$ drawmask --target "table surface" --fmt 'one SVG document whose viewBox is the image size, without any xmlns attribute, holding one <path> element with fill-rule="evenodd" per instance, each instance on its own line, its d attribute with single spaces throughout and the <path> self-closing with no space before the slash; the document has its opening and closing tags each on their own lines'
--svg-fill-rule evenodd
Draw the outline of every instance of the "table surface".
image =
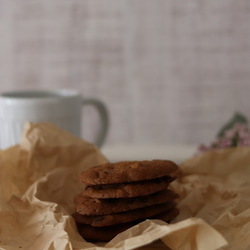
<svg viewBox="0 0 250 250">
<path fill-rule="evenodd" d="M 166 159 L 171 160 L 177 163 L 180 163 L 186 159 L 192 157 L 197 151 L 197 145 L 184 145 L 181 144 L 177 145 L 117 145 L 105 146 L 101 148 L 101 152 L 107 157 L 109 161 L 113 162 L 127 160 L 143 160 L 162 159 Z"/>
</svg>

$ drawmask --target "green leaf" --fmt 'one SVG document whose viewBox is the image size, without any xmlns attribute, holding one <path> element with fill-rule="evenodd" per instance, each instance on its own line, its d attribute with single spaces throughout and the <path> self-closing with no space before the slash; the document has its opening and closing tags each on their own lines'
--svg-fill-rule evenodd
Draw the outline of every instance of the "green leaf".
<svg viewBox="0 0 250 250">
<path fill-rule="evenodd" d="M 248 122 L 247 118 L 243 115 L 237 112 L 233 115 L 233 116 L 219 131 L 217 135 L 218 138 L 223 137 L 225 133 L 226 130 L 231 129 L 234 125 L 238 123 L 243 124 L 247 124 Z"/>
</svg>

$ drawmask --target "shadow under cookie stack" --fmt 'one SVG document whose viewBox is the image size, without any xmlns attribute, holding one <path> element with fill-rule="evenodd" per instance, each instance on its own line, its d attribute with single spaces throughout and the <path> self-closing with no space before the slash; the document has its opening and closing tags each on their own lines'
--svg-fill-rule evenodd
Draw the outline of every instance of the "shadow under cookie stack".
<svg viewBox="0 0 250 250">
<path fill-rule="evenodd" d="M 179 214 L 175 200 L 179 196 L 169 189 L 169 185 L 176 177 L 176 173 L 179 167 L 174 163 L 167 160 L 154 160 L 150 161 L 132 161 L 113 163 L 106 163 L 102 165 L 93 167 L 82 173 L 78 180 L 85 185 L 85 190 L 74 198 L 76 210 L 73 216 L 75 220 L 80 234 L 85 240 L 93 242 L 102 241 L 108 241 L 124 230 L 147 219 L 158 219 L 169 222 Z"/>
</svg>

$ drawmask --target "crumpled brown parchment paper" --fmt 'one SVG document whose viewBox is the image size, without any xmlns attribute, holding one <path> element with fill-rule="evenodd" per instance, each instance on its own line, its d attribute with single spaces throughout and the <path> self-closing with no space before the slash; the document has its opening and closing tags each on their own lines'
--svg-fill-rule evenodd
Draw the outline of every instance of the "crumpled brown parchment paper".
<svg viewBox="0 0 250 250">
<path fill-rule="evenodd" d="M 248 249 L 250 245 L 250 152 L 250 148 L 229 149 L 218 152 L 210 152 L 188 159 L 180 165 L 183 174 L 172 184 L 172 188 L 181 195 L 178 204 L 181 213 L 176 220 L 170 224 L 157 220 L 147 220 L 120 234 L 111 241 L 105 244 L 95 244 L 86 242 L 78 233 L 71 215 L 74 210 L 73 197 L 84 189 L 77 181 L 80 172 L 94 165 L 102 163 L 108 160 L 95 146 L 64 131 L 51 124 L 41 123 L 33 124 L 28 122 L 24 129 L 23 136 L 19 145 L 0 152 L 0 249 L 47 249 L 51 250 L 56 249 L 64 250 L 73 249 L 133 249 L 144 246 L 148 249 L 155 249 L 153 244 L 147 245 L 160 239 L 166 248 L 191 250 L 198 249 L 206 250 L 219 249 Z"/>
</svg>

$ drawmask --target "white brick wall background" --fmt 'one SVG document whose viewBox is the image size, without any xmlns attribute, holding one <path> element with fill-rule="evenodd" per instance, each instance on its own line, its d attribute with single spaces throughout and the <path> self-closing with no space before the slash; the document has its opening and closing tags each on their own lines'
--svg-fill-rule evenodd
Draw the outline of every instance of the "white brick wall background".
<svg viewBox="0 0 250 250">
<path fill-rule="evenodd" d="M 62 88 L 73 88 L 79 90 L 83 96 L 97 97 L 105 102 L 110 112 L 110 129 L 106 144 L 158 144 L 211 142 L 220 127 L 237 111 L 243 112 L 250 120 L 250 0 L 219 0 L 201 1 L 189 0 L 185 1 L 177 0 L 129 0 L 125 1 L 109 0 L 45 0 L 41 1 L 27 0 L 0 0 L 0 91 L 17 89 Z M 91 141 L 98 126 L 98 118 L 91 108 L 86 108 L 84 123 L 84 137 Z"/>
</svg>

